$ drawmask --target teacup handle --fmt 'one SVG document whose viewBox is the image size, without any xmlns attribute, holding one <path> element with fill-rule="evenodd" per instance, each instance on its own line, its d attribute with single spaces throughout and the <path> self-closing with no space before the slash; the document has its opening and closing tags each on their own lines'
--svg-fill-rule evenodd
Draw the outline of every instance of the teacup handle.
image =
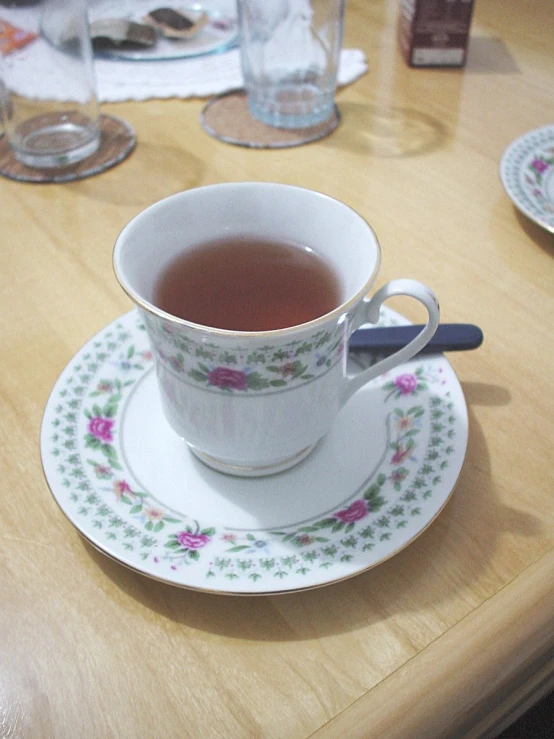
<svg viewBox="0 0 554 739">
<path fill-rule="evenodd" d="M 440 315 L 438 298 L 430 288 L 415 280 L 409 279 L 396 279 L 384 285 L 369 299 L 364 299 L 352 327 L 352 331 L 366 323 L 376 324 L 379 319 L 381 305 L 390 297 L 402 295 L 412 297 L 422 303 L 428 311 L 428 322 L 417 336 L 404 347 L 367 369 L 347 380 L 342 400 L 343 404 L 358 390 L 369 381 L 400 364 L 407 361 L 423 349 L 433 336 L 439 324 Z"/>
</svg>

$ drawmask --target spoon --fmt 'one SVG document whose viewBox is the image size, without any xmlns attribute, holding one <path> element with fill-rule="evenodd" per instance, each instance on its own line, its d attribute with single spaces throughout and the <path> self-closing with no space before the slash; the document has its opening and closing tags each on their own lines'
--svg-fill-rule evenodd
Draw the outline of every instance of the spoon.
<svg viewBox="0 0 554 739">
<path fill-rule="evenodd" d="M 370 351 L 377 352 L 392 352 L 403 347 L 417 335 L 422 329 L 423 325 L 408 325 L 402 326 L 362 328 L 355 331 L 350 338 L 349 351 L 354 352 Z M 480 328 L 472 324 L 452 323 L 439 324 L 435 334 L 428 344 L 421 350 L 421 354 L 440 353 L 450 351 L 460 351 L 477 349 L 483 342 L 483 333 Z"/>
</svg>

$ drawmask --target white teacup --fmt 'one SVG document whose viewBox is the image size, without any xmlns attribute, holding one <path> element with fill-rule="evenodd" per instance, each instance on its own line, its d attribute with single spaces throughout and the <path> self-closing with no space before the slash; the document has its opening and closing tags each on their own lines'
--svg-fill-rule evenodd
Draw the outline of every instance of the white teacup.
<svg viewBox="0 0 554 739">
<path fill-rule="evenodd" d="M 245 476 L 260 476 L 282 471 L 301 461 L 327 433 L 341 407 L 367 382 L 417 354 L 431 339 L 439 323 L 438 299 L 428 287 L 412 279 L 393 280 L 378 290 L 371 299 L 366 296 L 378 273 L 381 251 L 374 232 L 364 219 L 348 206 L 320 193 L 287 185 L 267 183 L 231 183 L 203 187 L 179 193 L 148 207 L 126 226 L 115 243 L 114 269 L 121 286 L 138 306 L 147 329 L 154 355 L 162 405 L 168 422 L 203 462 L 221 472 Z M 336 309 L 307 323 L 278 330 L 251 332 L 222 330 L 191 323 L 164 312 L 154 304 L 155 284 L 170 262 L 185 249 L 222 238 L 244 236 L 298 243 L 312 249 L 332 267 L 341 285 L 341 303 Z M 429 314 L 428 322 L 415 339 L 391 356 L 352 377 L 346 374 L 346 360 L 349 336 L 360 324 L 377 322 L 381 304 L 393 295 L 408 295 L 422 302 Z"/>
</svg>

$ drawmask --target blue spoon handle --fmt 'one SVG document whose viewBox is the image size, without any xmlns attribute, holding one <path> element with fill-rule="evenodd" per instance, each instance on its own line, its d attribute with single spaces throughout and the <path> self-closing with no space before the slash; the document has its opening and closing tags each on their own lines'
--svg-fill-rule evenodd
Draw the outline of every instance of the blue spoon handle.
<svg viewBox="0 0 554 739">
<path fill-rule="evenodd" d="M 416 325 L 402 326 L 363 328 L 357 330 L 352 334 L 348 348 L 353 352 L 368 351 L 391 352 L 403 347 L 417 335 L 424 326 Z M 464 351 L 478 348 L 483 343 L 483 331 L 475 325 L 455 323 L 456 324 L 440 324 L 434 336 L 420 353 L 439 353 L 451 351 Z"/>
</svg>

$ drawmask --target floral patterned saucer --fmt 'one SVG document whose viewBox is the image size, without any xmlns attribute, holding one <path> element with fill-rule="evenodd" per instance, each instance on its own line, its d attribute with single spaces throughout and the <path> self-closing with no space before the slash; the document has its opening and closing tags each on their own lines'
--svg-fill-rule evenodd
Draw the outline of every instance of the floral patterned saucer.
<svg viewBox="0 0 554 739">
<path fill-rule="evenodd" d="M 462 390 L 448 361 L 441 355 L 421 357 L 377 379 L 356 394 L 341 411 L 333 427 L 308 458 L 291 470 L 265 478 L 235 478 L 213 471 L 199 462 L 169 427 L 162 414 L 148 339 L 137 312 L 133 310 L 105 328 L 79 351 L 59 377 L 46 406 L 41 433 L 41 450 L 46 478 L 57 503 L 82 535 L 101 551 L 138 572 L 175 585 L 212 592 L 239 594 L 264 594 L 306 589 L 332 583 L 358 574 L 394 555 L 417 537 L 441 511 L 452 492 L 463 463 L 467 441 L 467 412 Z M 381 323 L 407 323 L 400 315 L 385 309 Z M 372 357 L 358 355 L 354 360 L 367 366 Z"/>
<path fill-rule="evenodd" d="M 500 177 L 505 190 L 517 208 L 537 224 L 554 233 L 554 124 L 528 132 L 517 139 L 505 150 L 500 163 Z"/>
</svg>

